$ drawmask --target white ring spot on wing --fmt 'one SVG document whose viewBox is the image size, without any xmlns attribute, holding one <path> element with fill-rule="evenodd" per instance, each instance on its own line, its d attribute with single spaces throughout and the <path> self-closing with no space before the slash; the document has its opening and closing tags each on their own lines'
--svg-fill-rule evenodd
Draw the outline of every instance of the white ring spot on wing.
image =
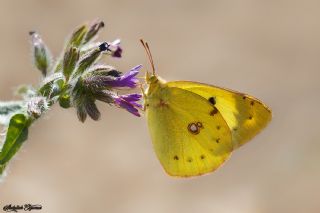
<svg viewBox="0 0 320 213">
<path fill-rule="evenodd" d="M 189 129 L 187 130 L 193 134 L 199 134 L 200 132 L 200 128 L 204 127 L 202 125 L 202 123 L 198 122 L 196 123 L 191 123 L 189 124 L 187 129 Z"/>
</svg>

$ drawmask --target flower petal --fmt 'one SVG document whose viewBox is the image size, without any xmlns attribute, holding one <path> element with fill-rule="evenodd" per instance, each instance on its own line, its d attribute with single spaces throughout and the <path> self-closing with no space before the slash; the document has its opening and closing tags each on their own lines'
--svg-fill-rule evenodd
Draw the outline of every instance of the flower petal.
<svg viewBox="0 0 320 213">
<path fill-rule="evenodd" d="M 112 80 L 109 78 L 106 79 L 102 82 L 106 85 L 104 86 L 117 87 L 125 87 L 134 88 L 138 85 L 136 84 L 140 81 L 135 77 L 139 72 L 139 70 L 142 66 L 143 65 L 139 65 L 135 67 L 128 72 L 123 75 Z"/>
<path fill-rule="evenodd" d="M 126 95 L 118 96 L 114 97 L 115 104 L 120 107 L 125 109 L 129 112 L 139 117 L 141 117 L 140 116 L 139 112 L 137 108 L 142 108 L 142 106 L 135 101 L 139 101 L 142 96 L 139 94 L 128 94 L 130 95 Z"/>
<path fill-rule="evenodd" d="M 133 102 L 138 101 L 141 99 L 142 95 L 140 94 L 127 94 L 129 95 L 125 95 L 121 96 L 123 99 L 129 102 L 135 101 Z"/>
</svg>

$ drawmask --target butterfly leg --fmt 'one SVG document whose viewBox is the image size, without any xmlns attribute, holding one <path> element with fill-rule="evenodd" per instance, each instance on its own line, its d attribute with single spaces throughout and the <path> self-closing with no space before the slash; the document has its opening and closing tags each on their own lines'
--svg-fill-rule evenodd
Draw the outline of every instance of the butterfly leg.
<svg viewBox="0 0 320 213">
<path fill-rule="evenodd" d="M 147 96 L 143 87 L 141 83 L 139 86 L 140 86 L 140 89 L 143 96 L 144 101 L 145 101 Z M 146 110 L 146 106 L 144 103 L 142 111 L 145 111 Z"/>
</svg>

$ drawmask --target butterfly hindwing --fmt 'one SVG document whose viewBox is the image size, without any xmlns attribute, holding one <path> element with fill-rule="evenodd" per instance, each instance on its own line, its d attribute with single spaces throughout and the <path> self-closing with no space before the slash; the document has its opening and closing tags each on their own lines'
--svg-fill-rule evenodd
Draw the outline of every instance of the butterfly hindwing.
<svg viewBox="0 0 320 213">
<path fill-rule="evenodd" d="M 167 85 L 173 88 L 179 88 L 184 89 L 197 94 L 210 101 L 219 111 L 223 117 L 226 121 L 231 131 L 234 148 L 236 148 L 244 144 L 252 138 L 262 130 L 270 121 L 272 116 L 271 111 L 267 106 L 257 99 L 251 96 L 237 92 L 205 84 L 195 82 L 181 81 L 175 81 L 173 82 L 168 82 Z"/>
<path fill-rule="evenodd" d="M 233 148 L 230 130 L 226 122 L 217 108 L 211 104 L 208 100 L 192 92 L 179 88 L 164 87 L 155 94 L 149 97 L 147 102 L 146 113 L 148 121 L 149 130 L 151 134 L 153 145 L 156 153 L 163 167 L 168 174 L 174 176 L 186 176 L 184 177 L 199 175 L 213 171 L 219 167 L 229 156 Z"/>
</svg>

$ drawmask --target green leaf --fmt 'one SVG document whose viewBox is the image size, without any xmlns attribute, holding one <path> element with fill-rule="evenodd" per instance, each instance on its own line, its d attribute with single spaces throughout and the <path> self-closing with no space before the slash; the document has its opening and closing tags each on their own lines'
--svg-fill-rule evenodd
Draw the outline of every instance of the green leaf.
<svg viewBox="0 0 320 213">
<path fill-rule="evenodd" d="M 28 128 L 31 124 L 31 120 L 27 118 L 24 114 L 16 114 L 11 118 L 9 126 L 7 131 L 5 140 L 4 144 L 0 153 L 0 174 L 2 173 L 6 165 L 13 156 L 14 156 L 21 146 L 23 142 L 27 140 L 28 134 Z"/>
<path fill-rule="evenodd" d="M 25 105 L 23 101 L 10 101 L 6 102 L 0 102 L 0 125 L 4 125 L 7 126 L 9 122 L 12 115 L 23 111 Z"/>
</svg>

